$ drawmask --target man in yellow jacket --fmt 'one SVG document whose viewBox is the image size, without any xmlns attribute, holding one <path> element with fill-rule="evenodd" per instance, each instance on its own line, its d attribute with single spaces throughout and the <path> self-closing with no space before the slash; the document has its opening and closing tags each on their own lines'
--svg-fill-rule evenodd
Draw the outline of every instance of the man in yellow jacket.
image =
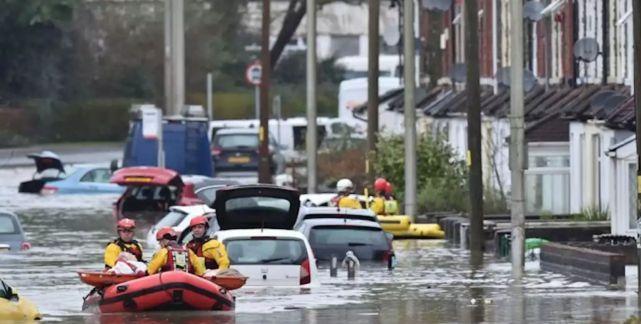
<svg viewBox="0 0 641 324">
<path fill-rule="evenodd" d="M 206 233 L 209 226 L 208 219 L 204 216 L 200 216 L 193 218 L 190 222 L 190 227 L 194 238 L 186 245 L 190 250 L 196 254 L 199 259 L 199 262 L 204 265 L 207 270 L 225 269 L 229 268 L 230 262 L 224 245 L 217 240 L 210 238 Z"/>
<path fill-rule="evenodd" d="M 170 271 L 183 271 L 193 273 L 201 277 L 205 272 L 204 265 L 199 261 L 197 256 L 190 250 L 181 246 L 176 242 L 177 238 L 176 232 L 170 227 L 164 227 L 158 231 L 156 237 L 161 247 L 153 256 L 147 267 L 147 273 L 151 275 L 161 272 Z"/>
<path fill-rule="evenodd" d="M 357 199 L 350 196 L 353 192 L 354 186 L 351 180 L 347 179 L 342 179 L 337 182 L 337 191 L 338 195 L 332 199 L 332 204 L 341 208 L 346 208 L 361 209 L 362 207 L 360 203 Z"/>
<path fill-rule="evenodd" d="M 143 252 L 141 244 L 133 239 L 136 225 L 134 220 L 123 218 L 117 224 L 118 238 L 108 244 L 105 250 L 104 255 L 105 268 L 108 269 L 113 268 L 121 252 L 128 252 L 134 255 L 139 262 L 143 262 Z"/>
</svg>

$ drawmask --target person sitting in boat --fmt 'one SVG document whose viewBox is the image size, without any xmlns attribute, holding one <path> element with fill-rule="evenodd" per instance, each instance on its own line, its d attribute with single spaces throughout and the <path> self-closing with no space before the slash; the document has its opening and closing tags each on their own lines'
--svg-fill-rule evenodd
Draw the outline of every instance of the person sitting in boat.
<svg viewBox="0 0 641 324">
<path fill-rule="evenodd" d="M 374 183 L 374 188 L 375 196 L 369 208 L 377 215 L 385 215 L 385 188 L 387 183 L 386 179 L 382 178 L 377 178 Z"/>
<path fill-rule="evenodd" d="M 122 218 L 117 224 L 118 238 L 108 244 L 104 253 L 104 261 L 106 270 L 111 269 L 116 263 L 121 253 L 126 252 L 130 253 L 136 257 L 137 261 L 143 262 L 143 250 L 141 244 L 137 241 L 133 239 L 134 235 L 134 231 L 136 226 L 135 221 L 127 218 Z"/>
<path fill-rule="evenodd" d="M 170 227 L 164 227 L 157 232 L 156 237 L 161 247 L 153 256 L 147 267 L 147 272 L 150 276 L 159 272 L 172 271 L 176 270 L 194 273 L 201 277 L 205 272 L 205 268 L 194 252 L 187 248 L 182 246 L 177 243 L 177 233 Z"/>
<path fill-rule="evenodd" d="M 209 226 L 207 218 L 204 216 L 200 216 L 193 218 L 190 222 L 190 227 L 193 235 L 193 239 L 185 245 L 198 256 L 200 263 L 204 265 L 207 270 L 225 269 L 229 268 L 230 262 L 224 245 L 219 241 L 209 237 L 207 233 Z"/>
<path fill-rule="evenodd" d="M 361 209 L 362 207 L 359 201 L 355 198 L 351 197 L 354 189 L 354 186 L 351 180 L 347 179 L 342 179 L 337 182 L 337 196 L 333 198 L 330 203 L 332 206 L 336 206 L 340 208 L 346 208 Z"/>
</svg>

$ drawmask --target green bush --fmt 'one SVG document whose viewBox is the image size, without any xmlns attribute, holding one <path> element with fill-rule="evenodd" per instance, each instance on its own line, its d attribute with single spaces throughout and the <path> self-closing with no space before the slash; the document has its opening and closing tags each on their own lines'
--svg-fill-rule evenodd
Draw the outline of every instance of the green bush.
<svg viewBox="0 0 641 324">
<path fill-rule="evenodd" d="M 439 139 L 427 136 L 419 136 L 417 144 L 417 179 L 418 213 L 433 211 L 467 211 L 468 200 L 467 187 L 467 170 L 463 162 L 458 160 L 452 148 L 443 141 Z M 388 135 L 380 137 L 377 146 L 378 151 L 374 159 L 374 170 L 377 175 L 385 177 L 396 187 L 396 196 L 402 201 L 404 197 L 405 170 L 404 161 L 404 137 L 399 135 Z"/>
<path fill-rule="evenodd" d="M 610 213 L 608 208 L 604 209 L 597 207 L 589 207 L 581 210 L 581 212 L 577 214 L 573 214 L 572 217 L 574 220 L 585 221 L 604 221 L 610 219 Z"/>
</svg>

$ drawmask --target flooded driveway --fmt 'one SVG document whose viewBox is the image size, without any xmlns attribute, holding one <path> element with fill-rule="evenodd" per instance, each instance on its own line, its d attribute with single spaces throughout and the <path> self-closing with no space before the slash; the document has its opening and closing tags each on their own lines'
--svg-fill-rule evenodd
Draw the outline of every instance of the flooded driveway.
<svg viewBox="0 0 641 324">
<path fill-rule="evenodd" d="M 116 197 L 112 195 L 44 197 L 17 193 L 17 183 L 31 176 L 29 169 L 0 169 L 0 209 L 17 212 L 34 247 L 28 252 L 17 254 L 0 254 L 0 276 L 37 304 L 45 317 L 45 321 L 122 323 L 133 321 L 147 323 L 199 323 L 203 322 L 236 323 L 253 322 L 272 323 L 404 323 L 459 322 L 622 322 L 636 310 L 636 293 L 632 291 L 613 291 L 597 285 L 576 281 L 562 275 L 540 271 L 537 263 L 527 263 L 527 277 L 521 286 L 512 285 L 510 278 L 510 263 L 495 261 L 487 254 L 483 267 L 473 271 L 468 264 L 468 251 L 446 246 L 445 241 L 398 241 L 394 243 L 399 262 L 397 269 L 391 272 L 384 269 L 361 269 L 355 280 L 348 280 L 345 271 L 340 271 L 338 278 L 330 278 L 328 269 L 320 269 L 322 286 L 311 289 L 267 289 L 237 291 L 236 311 L 232 313 L 169 313 L 98 315 L 81 312 L 82 299 L 90 289 L 77 278 L 76 271 L 82 269 L 99 269 L 103 268 L 102 253 L 105 246 L 115 236 L 110 207 Z M 143 238 L 147 233 L 138 233 L 138 238 Z M 153 251 L 146 250 L 147 259 Z"/>
</svg>

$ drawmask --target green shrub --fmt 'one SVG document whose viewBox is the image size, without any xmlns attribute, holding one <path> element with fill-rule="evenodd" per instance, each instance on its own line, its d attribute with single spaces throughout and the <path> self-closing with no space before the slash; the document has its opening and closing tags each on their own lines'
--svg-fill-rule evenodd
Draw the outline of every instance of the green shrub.
<svg viewBox="0 0 641 324">
<path fill-rule="evenodd" d="M 610 213 L 608 208 L 603 209 L 595 206 L 582 209 L 580 213 L 571 215 L 574 220 L 585 221 L 602 221 L 610 219 Z"/>
</svg>

